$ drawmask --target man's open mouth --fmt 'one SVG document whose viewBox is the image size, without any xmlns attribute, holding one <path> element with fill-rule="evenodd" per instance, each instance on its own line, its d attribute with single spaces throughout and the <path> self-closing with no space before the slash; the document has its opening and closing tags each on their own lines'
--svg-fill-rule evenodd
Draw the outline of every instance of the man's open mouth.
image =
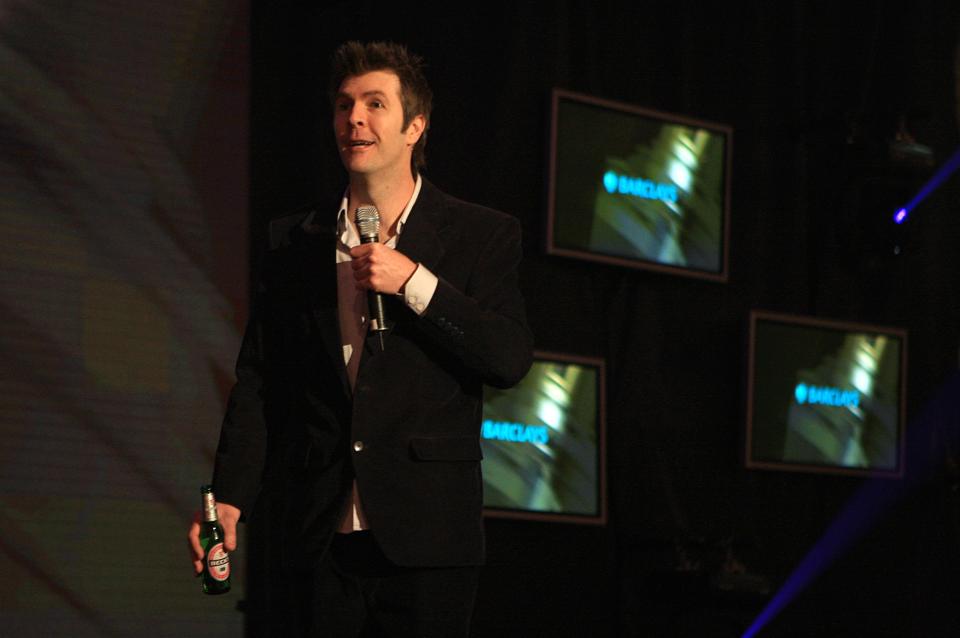
<svg viewBox="0 0 960 638">
<path fill-rule="evenodd" d="M 349 142 L 348 146 L 352 147 L 363 146 L 368 146 L 373 145 L 374 142 L 365 140 L 353 140 Z"/>
</svg>

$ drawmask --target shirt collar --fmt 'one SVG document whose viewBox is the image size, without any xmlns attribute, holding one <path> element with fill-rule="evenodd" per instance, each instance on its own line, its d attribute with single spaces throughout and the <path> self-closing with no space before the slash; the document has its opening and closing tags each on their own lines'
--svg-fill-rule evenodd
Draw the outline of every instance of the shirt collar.
<svg viewBox="0 0 960 638">
<path fill-rule="evenodd" d="M 344 192 L 338 213 L 337 220 L 337 232 L 341 242 L 347 245 L 351 245 L 350 239 L 358 234 L 354 225 L 348 223 L 349 192 L 349 187 L 347 187 Z M 415 183 L 415 187 L 411 197 L 403 211 L 397 224 L 397 232 L 393 242 L 401 235 L 408 218 L 418 198 L 422 184 L 422 179 L 418 173 Z M 357 243 L 359 243 L 359 237 L 357 236 Z"/>
</svg>

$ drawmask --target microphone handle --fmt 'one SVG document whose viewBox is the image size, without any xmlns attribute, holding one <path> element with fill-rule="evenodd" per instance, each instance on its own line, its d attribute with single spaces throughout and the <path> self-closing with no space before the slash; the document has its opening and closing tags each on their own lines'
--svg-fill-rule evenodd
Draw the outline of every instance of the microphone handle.
<svg viewBox="0 0 960 638">
<path fill-rule="evenodd" d="M 378 292 L 372 290 L 368 292 L 368 306 L 370 318 L 370 323 L 369 330 L 377 334 L 379 340 L 381 352 L 385 349 L 384 334 L 386 327 L 385 313 L 383 301 L 383 296 Z M 378 239 L 374 236 L 361 236 L 361 244 L 372 243 L 378 243 Z"/>
<path fill-rule="evenodd" d="M 368 297 L 368 301 L 370 317 L 370 330 L 376 332 L 382 332 L 386 330 L 385 319 L 385 314 L 382 295 L 378 292 L 370 291 Z"/>
</svg>

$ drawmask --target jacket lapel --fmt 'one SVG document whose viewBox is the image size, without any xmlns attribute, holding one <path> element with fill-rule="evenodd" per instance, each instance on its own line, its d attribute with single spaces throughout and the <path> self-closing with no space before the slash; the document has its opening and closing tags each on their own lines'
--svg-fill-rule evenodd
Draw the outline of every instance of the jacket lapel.
<svg viewBox="0 0 960 638">
<path fill-rule="evenodd" d="M 291 241 L 296 252 L 302 284 L 306 293 L 306 305 L 305 309 L 313 326 L 313 331 L 319 338 L 319 346 L 336 368 L 343 390 L 348 397 L 351 393 L 344 360 L 340 330 L 337 289 L 338 284 L 335 254 L 337 243 L 336 224 L 313 224 L 307 232 L 300 224 L 291 230 Z"/>
<path fill-rule="evenodd" d="M 445 220 L 445 209 L 442 193 L 424 178 L 419 195 L 398 239 L 396 248 L 413 261 L 422 264 L 438 276 L 437 267 L 445 253 L 449 233 L 452 229 Z M 396 324 L 396 320 L 409 311 L 404 308 L 402 302 L 388 295 L 384 298 L 388 329 L 384 335 L 387 349 L 389 349 L 389 337 Z M 379 338 L 374 333 L 368 333 L 365 343 L 365 356 L 375 356 L 380 350 Z"/>
<path fill-rule="evenodd" d="M 442 195 L 431 183 L 424 179 L 421 186 L 421 190 L 417 200 L 398 240 L 397 249 L 413 261 L 421 263 L 436 274 L 436 270 L 446 250 L 445 239 L 448 232 L 448 225 L 444 217 L 445 211 Z"/>
</svg>

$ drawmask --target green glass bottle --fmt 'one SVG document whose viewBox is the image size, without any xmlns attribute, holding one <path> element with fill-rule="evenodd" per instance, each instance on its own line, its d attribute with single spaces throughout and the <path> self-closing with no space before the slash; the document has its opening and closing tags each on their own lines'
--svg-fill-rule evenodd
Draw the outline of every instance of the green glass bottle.
<svg viewBox="0 0 960 638">
<path fill-rule="evenodd" d="M 201 486 L 203 519 L 199 537 L 204 553 L 202 579 L 202 589 L 204 593 L 213 595 L 227 593 L 230 589 L 230 568 L 229 555 L 224 546 L 224 534 L 222 526 L 218 522 L 216 503 L 211 485 Z"/>
</svg>

